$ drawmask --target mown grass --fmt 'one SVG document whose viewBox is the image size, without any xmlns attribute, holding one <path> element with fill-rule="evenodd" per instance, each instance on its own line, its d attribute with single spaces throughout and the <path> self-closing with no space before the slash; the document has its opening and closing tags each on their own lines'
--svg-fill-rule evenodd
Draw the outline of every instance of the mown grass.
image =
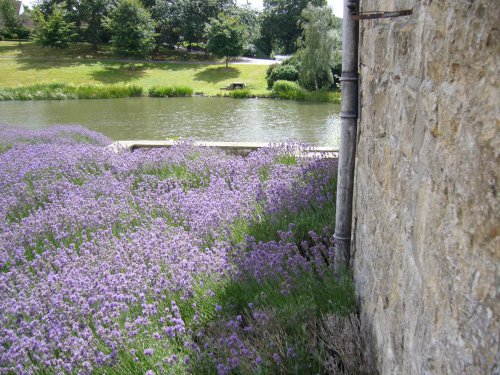
<svg viewBox="0 0 500 375">
<path fill-rule="evenodd" d="M 50 58 L 87 59 L 121 59 L 121 57 L 115 54 L 111 44 L 103 44 L 99 45 L 96 51 L 89 43 L 80 43 L 70 44 L 63 52 L 55 49 L 41 47 L 32 42 L 22 42 L 21 46 L 15 41 L 2 41 L 0 44 L 0 57 L 10 57 L 40 59 Z M 209 60 L 213 61 L 214 57 L 210 55 L 202 53 L 189 53 L 184 50 L 173 50 L 162 47 L 152 55 L 152 59 L 166 61 L 184 61 L 203 62 Z M 218 59 L 223 63 L 222 59 Z"/>
<path fill-rule="evenodd" d="M 19 47 L 16 42 L 0 42 L 0 89 L 14 88 L 18 86 L 31 86 L 33 82 L 52 84 L 63 83 L 76 86 L 109 85 L 133 85 L 141 87 L 144 92 L 167 81 L 170 87 L 189 87 L 195 92 L 210 96 L 228 96 L 238 98 L 252 97 L 318 101 L 336 103 L 340 102 L 340 93 L 330 92 L 309 92 L 302 90 L 271 91 L 267 88 L 266 75 L 267 65 L 232 65 L 228 68 L 221 64 L 206 61 L 206 56 L 202 54 L 189 54 L 184 52 L 165 50 L 157 57 L 164 61 L 118 61 L 109 46 L 100 46 L 99 50 L 93 51 L 89 44 L 74 44 L 62 51 L 44 48 L 28 42 Z M 220 90 L 235 81 L 247 83 L 247 89 L 230 92 Z"/>
<path fill-rule="evenodd" d="M 91 46 L 72 46 L 66 51 L 54 51 L 30 44 L 24 44 L 21 49 L 10 42 L 0 42 L 0 87 L 15 87 L 21 85 L 30 85 L 34 82 L 47 83 L 64 83 L 74 85 L 95 85 L 132 84 L 142 87 L 145 92 L 151 88 L 168 82 L 168 86 L 186 86 L 192 88 L 194 92 L 199 92 L 210 96 L 214 96 L 220 93 L 222 88 L 236 81 L 245 82 L 252 91 L 266 91 L 265 71 L 268 65 L 233 65 L 226 69 L 224 65 L 211 62 L 193 61 L 186 61 L 182 59 L 174 59 L 161 62 L 153 61 L 144 62 L 136 61 L 119 62 L 107 59 L 99 60 L 102 56 L 86 55 Z"/>
</svg>

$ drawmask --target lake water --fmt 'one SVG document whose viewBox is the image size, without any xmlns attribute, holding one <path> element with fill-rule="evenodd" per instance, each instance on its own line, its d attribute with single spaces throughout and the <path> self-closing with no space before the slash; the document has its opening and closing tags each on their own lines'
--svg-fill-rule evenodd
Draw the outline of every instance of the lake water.
<svg viewBox="0 0 500 375">
<path fill-rule="evenodd" d="M 190 138 L 202 141 L 280 142 L 290 140 L 298 140 L 312 145 L 338 147 L 339 143 L 339 116 L 340 106 L 332 104 L 274 100 L 268 99 L 244 99 L 191 97 L 193 98 L 138 98 L 91 100 L 45 101 L 22 101 L 0 102 L 0 123 L 24 126 L 28 128 L 40 128 L 55 124 L 78 124 L 102 133 L 115 140 L 162 140 L 174 138 Z"/>
</svg>

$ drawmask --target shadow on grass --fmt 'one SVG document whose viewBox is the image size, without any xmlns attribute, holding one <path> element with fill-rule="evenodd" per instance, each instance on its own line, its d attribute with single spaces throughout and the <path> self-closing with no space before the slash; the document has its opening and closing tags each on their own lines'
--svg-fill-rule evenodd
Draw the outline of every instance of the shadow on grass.
<svg viewBox="0 0 500 375">
<path fill-rule="evenodd" d="M 19 45 L 18 44 L 14 45 L 1 45 L 0 43 L 0 55 L 4 54 L 9 55 L 9 53 L 14 53 L 20 49 Z"/>
<path fill-rule="evenodd" d="M 223 67 L 211 67 L 198 72 L 194 76 L 194 80 L 198 81 L 202 81 L 210 83 L 217 83 L 232 78 L 236 78 L 240 76 L 240 71 L 232 66 L 227 68 Z"/>
<path fill-rule="evenodd" d="M 127 64 L 105 64 L 102 69 L 94 71 L 90 73 L 93 79 L 102 83 L 107 84 L 126 83 L 135 80 L 139 79 L 146 75 L 146 68 L 141 64 L 137 64 L 129 63 Z"/>
</svg>

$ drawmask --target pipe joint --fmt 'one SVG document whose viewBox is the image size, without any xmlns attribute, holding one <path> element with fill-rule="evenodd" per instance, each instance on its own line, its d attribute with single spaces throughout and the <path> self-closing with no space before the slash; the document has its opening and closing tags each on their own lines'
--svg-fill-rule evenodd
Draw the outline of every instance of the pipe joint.
<svg viewBox="0 0 500 375">
<path fill-rule="evenodd" d="M 333 236 L 335 240 L 348 241 L 352 240 L 351 239 L 351 236 L 346 237 L 345 235 L 337 235 L 336 232 Z"/>
<path fill-rule="evenodd" d="M 349 72 L 342 71 L 340 81 L 342 82 L 346 81 L 347 82 L 357 82 L 358 80 L 358 75 L 357 73 Z"/>
<path fill-rule="evenodd" d="M 357 113 L 353 112 L 340 112 L 339 118 L 340 117 L 342 119 L 357 119 L 358 117 Z"/>
</svg>

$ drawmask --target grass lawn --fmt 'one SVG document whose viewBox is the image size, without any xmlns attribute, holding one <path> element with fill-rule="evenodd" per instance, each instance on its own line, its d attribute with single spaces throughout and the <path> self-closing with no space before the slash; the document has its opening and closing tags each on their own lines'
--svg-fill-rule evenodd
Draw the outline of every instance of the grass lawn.
<svg viewBox="0 0 500 375">
<path fill-rule="evenodd" d="M 202 92 L 207 95 L 215 95 L 221 93 L 220 88 L 236 81 L 245 82 L 251 90 L 258 93 L 267 91 L 265 76 L 267 65 L 233 65 L 226 69 L 223 63 L 217 64 L 201 61 L 203 55 L 186 55 L 179 52 L 171 52 L 160 56 L 165 62 L 150 62 L 144 63 L 103 61 L 98 59 L 112 59 L 116 58 L 107 46 L 97 52 L 93 52 L 88 44 L 71 45 L 67 50 L 62 51 L 39 47 L 31 43 L 26 43 L 20 48 L 16 42 L 0 42 L 0 87 L 11 87 L 19 85 L 29 85 L 35 83 L 66 83 L 78 85 L 87 84 L 134 84 L 147 88 L 157 85 L 164 85 L 169 86 L 180 85 L 192 87 L 195 92 Z M 189 61 L 179 61 L 180 57 Z"/>
</svg>

